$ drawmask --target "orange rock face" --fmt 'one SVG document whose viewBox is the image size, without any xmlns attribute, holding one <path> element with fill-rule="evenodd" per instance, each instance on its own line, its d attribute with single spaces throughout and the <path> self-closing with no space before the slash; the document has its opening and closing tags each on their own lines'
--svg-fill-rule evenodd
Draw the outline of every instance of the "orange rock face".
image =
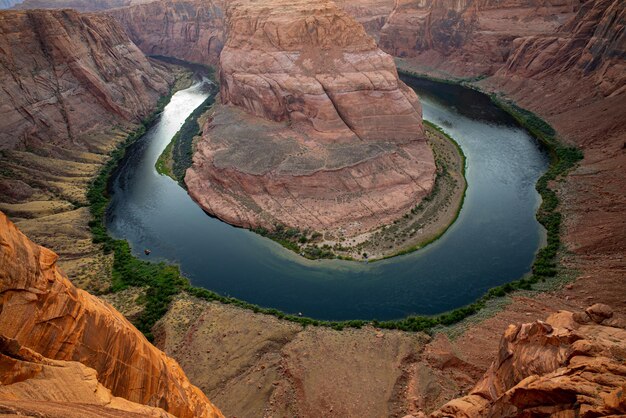
<svg viewBox="0 0 626 418">
<path fill-rule="evenodd" d="M 149 343 L 142 334 L 111 306 L 86 292 L 75 288 L 56 266 L 57 255 L 48 249 L 32 244 L 4 215 L 0 213 L 0 329 L 4 337 L 15 340 L 21 345 L 50 359 L 80 363 L 98 372 L 98 381 L 115 396 L 137 403 L 160 408 L 177 417 L 221 417 L 221 413 L 209 402 L 203 393 L 189 382 L 179 365 Z M 34 377 L 37 367 L 28 366 L 22 374 Z"/>
<path fill-rule="evenodd" d="M 0 11 L 0 62 L 2 66 L 0 78 L 3 88 L 0 92 L 0 149 L 41 146 L 39 142 L 88 148 L 82 140 L 106 126 L 127 122 L 138 122 L 150 113 L 158 97 L 168 91 L 167 78 L 157 72 L 141 52 L 128 38 L 120 26 L 112 19 L 105 16 L 81 15 L 71 10 L 55 11 Z"/>
<path fill-rule="evenodd" d="M 335 231 L 350 236 L 385 224 L 401 216 L 429 192 L 433 184 L 435 167 L 432 153 L 426 143 L 421 120 L 421 107 L 416 94 L 399 80 L 392 58 L 380 50 L 359 24 L 329 1 L 313 3 L 300 0 L 265 2 L 238 1 L 227 4 L 226 15 L 228 39 L 220 57 L 221 98 L 223 103 L 245 110 L 247 115 L 229 106 L 217 109 L 197 147 L 193 166 L 187 173 L 186 180 L 191 196 L 209 212 L 231 223 L 249 227 L 261 226 L 272 229 L 276 223 L 319 231 Z"/>
<path fill-rule="evenodd" d="M 98 383 L 96 371 L 77 362 L 50 360 L 27 348 L 20 346 L 17 341 L 0 336 L 0 406 L 4 414 L 8 414 L 50 417 L 60 416 L 72 418 L 91 417 L 174 417 L 161 409 L 134 403 L 122 398 L 113 397 L 108 389 Z"/>
<path fill-rule="evenodd" d="M 222 1 L 157 1 L 146 4 L 114 10 L 108 13 L 121 23 L 137 46 L 148 55 L 160 55 L 172 57 L 192 62 L 215 65 L 219 63 L 219 56 L 224 45 L 224 15 Z"/>
<path fill-rule="evenodd" d="M 526 324 L 509 326 L 501 341 L 498 356 L 483 378 L 467 396 L 451 401 L 431 415 L 435 417 L 508 417 L 531 416 L 580 416 L 584 417 L 626 414 L 626 368 L 623 363 L 626 350 L 626 325 L 612 318 L 613 312 L 607 305 L 597 304 L 580 313 L 561 311 L 553 314 L 544 322 L 540 321 Z"/>
</svg>

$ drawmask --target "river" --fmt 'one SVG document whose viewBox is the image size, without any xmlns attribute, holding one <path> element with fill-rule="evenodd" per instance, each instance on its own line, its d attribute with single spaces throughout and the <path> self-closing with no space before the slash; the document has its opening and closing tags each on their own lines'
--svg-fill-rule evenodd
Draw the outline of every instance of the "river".
<svg viewBox="0 0 626 418">
<path fill-rule="evenodd" d="M 334 260 L 307 260 L 254 233 L 228 225 L 204 213 L 178 184 L 168 177 L 159 175 L 154 167 L 157 158 L 187 117 L 209 94 L 207 83 L 198 83 L 174 95 L 155 125 L 129 149 L 111 179 L 109 189 L 112 197 L 106 219 L 108 229 L 114 237 L 129 240 L 135 255 L 148 260 L 162 260 L 179 264 L 182 272 L 195 285 L 256 304 L 319 319 L 339 320 L 354 319 L 397 319 L 413 314 L 436 314 L 473 302 L 490 288 L 518 279 L 529 271 L 536 251 L 545 240 L 545 232 L 534 216 L 541 200 L 534 187 L 539 176 L 547 169 L 548 159 L 537 142 L 508 115 L 492 104 L 487 96 L 467 88 L 417 79 L 405 79 L 418 94 L 423 106 L 424 118 L 439 125 L 458 142 L 466 155 L 468 188 L 464 204 L 457 220 L 438 241 L 414 253 L 374 263 L 366 263 Z M 152 251 L 148 257 L 143 252 L 147 247 Z"/>
</svg>

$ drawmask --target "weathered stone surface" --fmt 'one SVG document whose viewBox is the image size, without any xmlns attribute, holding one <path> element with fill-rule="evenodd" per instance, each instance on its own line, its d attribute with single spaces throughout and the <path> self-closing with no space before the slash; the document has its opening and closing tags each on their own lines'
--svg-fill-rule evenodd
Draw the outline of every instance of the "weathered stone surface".
<svg viewBox="0 0 626 418">
<path fill-rule="evenodd" d="M 380 47 L 395 56 L 411 58 L 430 68 L 440 68 L 449 73 L 464 76 L 492 74 L 503 65 L 514 47 L 512 41 L 519 37 L 540 35 L 553 32 L 573 15 L 580 4 L 580 0 L 563 0 L 547 3 L 535 0 L 484 1 L 466 0 L 457 1 L 443 0 L 420 1 L 412 0 L 401 0 L 396 2 L 394 8 L 380 32 Z"/>
<path fill-rule="evenodd" d="M 144 53 L 151 55 L 159 55 L 173 57 L 192 62 L 214 65 L 218 64 L 220 54 L 224 45 L 225 34 L 223 5 L 221 0 L 203 1 L 176 1 L 157 1 L 147 4 L 113 10 L 108 13 L 120 22 L 131 38 Z"/>
<path fill-rule="evenodd" d="M 95 370 L 77 362 L 52 360 L 22 346 L 15 340 L 9 339 L 0 335 L 0 409 L 3 414 L 39 414 L 32 416 L 45 417 L 61 416 L 66 417 L 104 416 L 111 417 L 158 417 L 163 418 L 174 417 L 161 409 L 143 405 L 112 396 L 110 391 L 98 382 Z"/>
<path fill-rule="evenodd" d="M 129 401 L 160 408 L 178 417 L 218 417 L 222 416 L 201 391 L 190 383 L 177 363 L 149 343 L 141 333 L 108 304 L 89 294 L 74 287 L 56 265 L 57 255 L 48 249 L 36 245 L 28 240 L 0 211 L 0 332 L 7 338 L 14 339 L 21 345 L 50 359 L 81 363 L 97 372 L 99 382 L 115 396 L 123 398 Z M 88 370 L 74 363 L 73 367 Z"/>
<path fill-rule="evenodd" d="M 2 50 L 0 78 L 3 88 L 0 92 L 0 149 L 8 149 L 36 147 L 42 142 L 62 147 L 66 145 L 88 149 L 84 141 L 90 134 L 94 134 L 105 125 L 109 127 L 118 121 L 137 122 L 149 114 L 157 98 L 168 91 L 168 81 L 157 72 L 141 52 L 128 38 L 120 26 L 112 19 L 105 16 L 81 15 L 71 10 L 55 11 L 0 11 L 0 46 Z"/>
<path fill-rule="evenodd" d="M 399 80 L 391 57 L 378 49 L 360 25 L 329 1 L 312 3 L 301 0 L 275 0 L 268 2 L 235 1 L 229 3 L 226 9 L 228 39 L 220 57 L 221 102 L 246 110 L 252 117 L 227 107 L 218 109 L 204 129 L 203 139 L 198 143 L 193 166 L 185 176 L 190 195 L 212 214 L 239 226 L 273 228 L 276 223 L 318 231 L 331 231 L 350 236 L 381 226 L 401 216 L 424 197 L 432 188 L 435 168 L 432 153 L 426 143 L 421 120 L 421 107 L 416 94 Z"/>
<path fill-rule="evenodd" d="M 519 325 L 511 325 L 504 333 L 496 359 L 482 379 L 467 396 L 451 401 L 433 413 L 433 417 L 469 417 L 473 416 L 494 417 L 545 416 L 555 414 L 562 416 L 598 416 L 626 414 L 626 367 L 623 362 L 626 351 L 626 329 L 605 325 L 605 321 L 613 314 L 608 306 L 594 305 L 591 310 L 603 313 L 590 324 L 577 322 L 575 314 L 567 311 L 560 311 L 552 315 L 544 322 L 540 321 Z"/>
</svg>

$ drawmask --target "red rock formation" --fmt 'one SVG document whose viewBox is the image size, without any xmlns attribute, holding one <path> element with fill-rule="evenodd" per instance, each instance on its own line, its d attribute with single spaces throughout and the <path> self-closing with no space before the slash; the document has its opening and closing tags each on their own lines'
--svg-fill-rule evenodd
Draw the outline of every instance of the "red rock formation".
<svg viewBox="0 0 626 418">
<path fill-rule="evenodd" d="M 626 368 L 623 363 L 626 350 L 626 325 L 612 318 L 613 312 L 607 305 L 595 304 L 582 313 L 573 314 L 564 310 L 554 314 L 544 322 L 540 321 L 521 325 L 510 325 L 501 341 L 497 358 L 481 380 L 467 396 L 451 401 L 431 415 L 435 417 L 470 417 L 577 416 L 585 417 L 626 414 Z"/>
<path fill-rule="evenodd" d="M 32 244 L 4 215 L 0 213 L 0 327 L 2 335 L 50 359 L 77 362 L 96 370 L 100 384 L 111 390 L 113 395 L 129 401 L 160 408 L 178 417 L 221 417 L 221 413 L 210 403 L 199 389 L 190 384 L 179 365 L 149 343 L 142 334 L 111 306 L 95 297 L 74 287 L 56 265 L 57 255 L 48 249 Z M 40 366 L 33 369 L 28 366 L 25 373 L 31 376 Z"/>
<path fill-rule="evenodd" d="M 122 398 L 113 397 L 108 389 L 98 383 L 96 371 L 77 362 L 50 360 L 29 349 L 21 346 L 18 342 L 0 335 L 0 408 L 3 414 L 25 415 L 43 417 L 67 417 L 71 418 L 94 417 L 174 417 L 161 409 L 134 403 Z"/>
<path fill-rule="evenodd" d="M 19 147 L 37 147 L 43 143 L 62 145 L 71 143 L 73 147 L 87 147 L 85 140 L 106 126 L 127 122 L 138 122 L 150 113 L 158 97 L 168 91 L 168 78 L 158 73 L 137 47 L 130 41 L 120 26 L 112 19 L 105 16 L 81 15 L 71 10 L 55 11 L 0 11 L 0 82 L 4 88 L 0 91 L 0 149 L 11 149 Z"/>
<path fill-rule="evenodd" d="M 419 101 L 415 93 L 399 80 L 391 57 L 379 50 L 360 25 L 329 1 L 312 3 L 302 0 L 268 2 L 234 1 L 227 5 L 228 40 L 220 58 L 221 99 L 223 103 L 234 105 L 257 117 L 247 116 L 233 109 L 218 109 L 206 130 L 186 179 L 190 194 L 209 212 L 231 223 L 249 227 L 262 226 L 270 229 L 277 223 L 320 231 L 333 231 L 354 235 L 388 223 L 401 216 L 426 195 L 432 187 L 435 167 L 432 154 L 425 142 Z"/>
<path fill-rule="evenodd" d="M 145 54 L 152 55 L 160 55 L 172 57 L 192 62 L 214 65 L 218 64 L 220 54 L 224 44 L 224 25 L 222 5 L 222 1 L 193 1 L 176 0 L 172 1 L 157 1 L 147 4 L 124 8 L 108 12 L 119 21 L 132 39 Z"/>
<path fill-rule="evenodd" d="M 335 0 L 335 3 L 362 24 L 368 33 L 377 40 L 381 29 L 385 24 L 390 14 L 394 8 L 395 0 Z"/>
<path fill-rule="evenodd" d="M 517 37 L 551 33 L 573 15 L 580 3 L 580 0 L 562 0 L 547 3 L 537 0 L 516 0 L 502 1 L 480 0 L 434 0 L 423 2 L 415 0 L 398 0 L 395 6 L 380 34 L 380 47 L 395 56 L 404 57 L 412 57 L 421 64 L 430 68 L 441 68 L 445 71 L 462 76 L 472 76 L 484 74 L 492 74 L 505 62 L 511 50 L 511 42 Z"/>
</svg>

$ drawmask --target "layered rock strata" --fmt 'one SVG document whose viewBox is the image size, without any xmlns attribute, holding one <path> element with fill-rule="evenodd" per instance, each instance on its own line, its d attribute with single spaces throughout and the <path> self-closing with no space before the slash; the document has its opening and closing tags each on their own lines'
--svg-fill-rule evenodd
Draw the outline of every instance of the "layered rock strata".
<svg viewBox="0 0 626 418">
<path fill-rule="evenodd" d="M 190 384 L 178 363 L 153 346 L 119 313 L 108 304 L 82 290 L 76 289 L 56 265 L 58 255 L 29 241 L 4 215 L 0 213 L 0 332 L 5 337 L 14 340 L 20 345 L 50 359 L 83 364 L 63 365 L 85 373 L 91 387 L 99 390 L 98 382 L 111 391 L 112 395 L 137 403 L 160 408 L 177 417 L 221 417 L 219 410 L 213 406 L 199 389 Z M 41 359 L 41 365 L 21 364 L 15 360 L 6 360 L 14 364 L 2 376 L 3 385 L 28 377 L 37 381 L 37 375 L 45 365 L 45 360 Z M 91 403 L 114 402 L 105 394 L 95 393 Z M 51 402 L 71 400 L 59 394 L 59 398 L 50 397 Z M 17 397 L 23 400 L 29 390 L 13 392 L 23 394 Z M 70 377 L 59 377 L 67 384 L 73 373 L 69 372 Z M 87 368 L 97 371 L 97 383 L 92 371 Z M 25 372 L 18 373 L 23 367 Z"/>
<path fill-rule="evenodd" d="M 131 38 L 143 52 L 149 55 L 161 55 L 197 63 L 215 65 L 219 64 L 219 57 L 225 41 L 224 13 L 222 1 L 185 1 L 176 0 L 172 1 L 157 1 L 147 4 L 113 10 L 108 13 L 121 23 Z"/>
<path fill-rule="evenodd" d="M 0 11 L 0 81 L 3 87 L 0 92 L 0 209 L 6 212 L 37 241 L 53 248 L 64 256 L 64 266 L 80 280 L 105 281 L 108 260 L 92 245 L 87 223 L 90 217 L 88 208 L 80 207 L 86 203 L 85 191 L 102 164 L 108 159 L 108 153 L 153 110 L 159 97 L 168 93 L 173 76 L 159 65 L 148 60 L 113 19 L 102 15 L 82 15 L 70 10 L 54 11 Z"/>
<path fill-rule="evenodd" d="M 220 57 L 221 102 L 227 106 L 218 107 L 205 127 L 203 137 L 198 143 L 193 165 L 188 171 L 185 180 L 191 196 L 210 213 L 236 225 L 273 229 L 276 224 L 318 231 L 330 231 L 349 236 L 381 226 L 401 216 L 424 197 L 432 189 L 435 167 L 432 153 L 427 145 L 421 121 L 421 108 L 416 94 L 399 80 L 391 57 L 379 50 L 360 25 L 330 2 L 276 1 L 263 3 L 244 1 L 229 2 L 226 11 L 228 39 Z"/>
<path fill-rule="evenodd" d="M 154 417 L 167 418 L 174 417 L 162 409 L 150 407 L 112 396 L 110 391 L 98 382 L 96 371 L 78 362 L 51 360 L 21 345 L 15 340 L 9 339 L 0 335 L 0 410 L 5 414 L 44 417 L 67 417 L 71 418 L 94 417 Z"/>
<path fill-rule="evenodd" d="M 81 12 L 98 11 L 127 6 L 144 3 L 148 3 L 152 0 L 24 0 L 13 8 L 20 9 L 73 9 Z M 12 0 L 4 0 L 7 1 L 14 1 Z"/>
<path fill-rule="evenodd" d="M 380 32 L 380 47 L 395 56 L 411 58 L 432 69 L 437 68 L 462 76 L 470 76 L 492 74 L 503 65 L 514 47 L 513 40 L 520 37 L 541 35 L 551 33 L 575 14 L 581 2 L 577 0 L 564 0 L 548 3 L 541 1 L 483 1 L 467 0 L 459 1 L 435 0 L 424 2 L 412 0 L 397 1 Z"/>
<path fill-rule="evenodd" d="M 435 417 L 466 417 L 573 416 L 616 416 L 626 413 L 626 369 L 623 356 L 626 352 L 626 335 L 625 324 L 613 319 L 613 310 L 606 305 L 596 304 L 580 313 L 561 311 L 551 315 L 545 322 L 541 321 L 519 325 L 510 325 L 503 335 L 497 357 L 482 379 L 467 396 L 451 401 L 431 415 Z"/>
</svg>

